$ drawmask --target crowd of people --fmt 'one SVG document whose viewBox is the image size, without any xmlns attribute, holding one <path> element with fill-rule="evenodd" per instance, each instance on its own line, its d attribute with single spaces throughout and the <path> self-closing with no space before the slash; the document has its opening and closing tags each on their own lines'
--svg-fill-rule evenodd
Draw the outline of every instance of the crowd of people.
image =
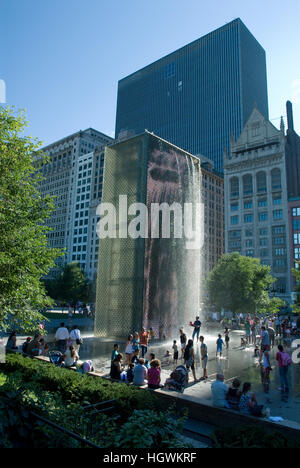
<svg viewBox="0 0 300 468">
<path fill-rule="evenodd" d="M 148 331 L 144 328 L 128 336 L 123 352 L 121 352 L 119 344 L 115 344 L 112 351 L 110 363 L 110 377 L 115 380 L 126 382 L 138 386 L 143 386 L 147 385 L 149 389 L 156 389 L 163 388 L 180 391 L 184 389 L 188 382 L 190 374 L 195 382 L 208 380 L 208 347 L 205 342 L 205 338 L 201 333 L 201 322 L 197 316 L 195 321 L 188 324 L 194 329 L 189 339 L 183 328 L 179 329 L 179 339 L 172 342 L 172 354 L 168 349 L 160 361 L 148 346 L 154 345 L 155 333 L 151 327 Z M 264 318 L 250 315 L 245 318 L 241 314 L 237 320 L 239 327 L 244 329 L 244 335 L 241 339 L 241 350 L 252 345 L 254 349 L 254 356 L 258 358 L 264 392 L 268 395 L 270 390 L 270 376 L 273 369 L 272 365 L 271 350 L 278 340 L 278 350 L 276 357 L 280 378 L 282 395 L 289 395 L 289 368 L 292 362 L 290 356 L 285 349 L 290 346 L 293 336 L 299 335 L 300 325 L 300 317 L 296 319 L 275 317 L 268 317 Z M 54 346 L 58 354 L 56 362 L 52 359 L 49 345 L 38 331 L 32 339 L 28 337 L 22 346 L 22 353 L 31 356 L 44 356 L 48 355 L 53 362 L 68 368 L 76 367 L 78 371 L 84 373 L 93 370 L 92 361 L 80 361 L 80 347 L 83 342 L 79 328 L 75 325 L 69 328 L 63 322 L 55 333 Z M 263 415 L 265 411 L 263 406 L 258 404 L 250 382 L 241 383 L 237 378 L 233 380 L 232 385 L 228 388 L 224 381 L 224 376 L 220 371 L 211 387 L 213 404 L 218 407 L 229 408 L 247 414 L 258 416 Z M 230 349 L 232 319 L 224 319 L 222 324 L 224 328 L 224 335 L 219 334 L 216 338 L 216 359 L 222 359 L 224 348 Z M 7 350 L 18 350 L 16 332 L 11 332 L 6 345 Z M 170 376 L 163 385 L 161 374 L 163 365 L 168 369 L 170 365 L 174 365 Z M 197 359 L 202 369 L 202 376 L 197 377 Z M 197 357 L 195 353 L 195 340 L 197 345 Z"/>
</svg>

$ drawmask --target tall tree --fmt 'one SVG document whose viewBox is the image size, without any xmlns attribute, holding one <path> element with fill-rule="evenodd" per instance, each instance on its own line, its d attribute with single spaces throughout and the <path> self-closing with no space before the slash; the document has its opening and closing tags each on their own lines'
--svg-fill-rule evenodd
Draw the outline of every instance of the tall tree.
<svg viewBox="0 0 300 468">
<path fill-rule="evenodd" d="M 24 114 L 11 108 L 0 106 L 0 329 L 12 328 L 17 325 L 27 330 L 32 329 L 41 317 L 38 311 L 49 303 L 41 278 L 55 265 L 54 261 L 62 252 L 48 247 L 46 234 L 49 230 L 44 221 L 49 217 L 54 207 L 52 198 L 48 196 L 42 197 L 39 191 L 39 186 L 42 177 L 39 169 L 46 159 L 38 150 L 41 145 L 36 139 L 24 135 L 24 130 L 27 124 Z"/>
<path fill-rule="evenodd" d="M 60 275 L 56 280 L 55 289 L 55 298 L 65 303 L 74 304 L 79 301 L 85 302 L 88 300 L 89 288 L 89 283 L 80 267 L 77 263 L 66 264 Z"/>
<path fill-rule="evenodd" d="M 210 274 L 207 281 L 208 299 L 210 304 L 220 310 L 223 308 L 231 311 L 235 313 L 254 313 L 258 307 L 265 307 L 269 301 L 268 290 L 275 280 L 271 275 L 269 267 L 261 265 L 259 259 L 244 257 L 237 253 L 223 255 L 218 264 Z"/>
</svg>

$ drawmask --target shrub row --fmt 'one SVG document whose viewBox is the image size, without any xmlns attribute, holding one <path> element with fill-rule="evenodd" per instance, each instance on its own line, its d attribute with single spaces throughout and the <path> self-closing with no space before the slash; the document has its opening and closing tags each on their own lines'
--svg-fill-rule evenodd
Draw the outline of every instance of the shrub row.
<svg viewBox="0 0 300 468">
<path fill-rule="evenodd" d="M 162 409 L 160 400 L 153 392 L 142 390 L 122 383 L 106 381 L 106 380 L 76 373 L 66 369 L 56 367 L 52 364 L 46 363 L 17 354 L 7 354 L 6 364 L 0 364 L 0 370 L 6 374 L 17 372 L 21 373 L 23 382 L 36 382 L 39 386 L 47 391 L 53 392 L 57 392 L 61 395 L 62 399 L 69 403 L 86 404 L 92 404 L 113 399 L 117 399 L 117 409 L 122 419 L 125 420 L 131 415 L 134 409 L 149 409 L 158 410 Z"/>
</svg>

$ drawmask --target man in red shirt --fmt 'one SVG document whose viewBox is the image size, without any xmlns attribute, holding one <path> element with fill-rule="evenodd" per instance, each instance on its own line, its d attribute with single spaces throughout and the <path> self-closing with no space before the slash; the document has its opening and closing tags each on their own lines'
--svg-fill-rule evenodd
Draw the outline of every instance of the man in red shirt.
<svg viewBox="0 0 300 468">
<path fill-rule="evenodd" d="M 149 332 L 142 328 L 140 333 L 139 335 L 141 351 L 142 351 L 142 358 L 144 358 L 144 357 L 147 352 L 148 343 L 149 339 Z"/>
</svg>

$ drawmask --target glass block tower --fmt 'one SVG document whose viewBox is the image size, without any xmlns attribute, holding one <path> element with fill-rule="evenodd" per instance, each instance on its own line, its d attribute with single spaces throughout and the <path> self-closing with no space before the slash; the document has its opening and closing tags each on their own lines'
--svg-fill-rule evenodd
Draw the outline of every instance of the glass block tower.
<svg viewBox="0 0 300 468">
<path fill-rule="evenodd" d="M 116 139 L 123 132 L 139 134 L 146 129 L 195 155 L 203 154 L 212 160 L 217 170 L 223 171 L 223 153 L 225 147 L 230 148 L 230 133 L 237 139 L 249 117 L 255 104 L 262 114 L 268 119 L 267 75 L 266 70 L 266 58 L 264 50 L 239 18 L 155 62 L 119 81 L 116 123 Z"/>
</svg>

